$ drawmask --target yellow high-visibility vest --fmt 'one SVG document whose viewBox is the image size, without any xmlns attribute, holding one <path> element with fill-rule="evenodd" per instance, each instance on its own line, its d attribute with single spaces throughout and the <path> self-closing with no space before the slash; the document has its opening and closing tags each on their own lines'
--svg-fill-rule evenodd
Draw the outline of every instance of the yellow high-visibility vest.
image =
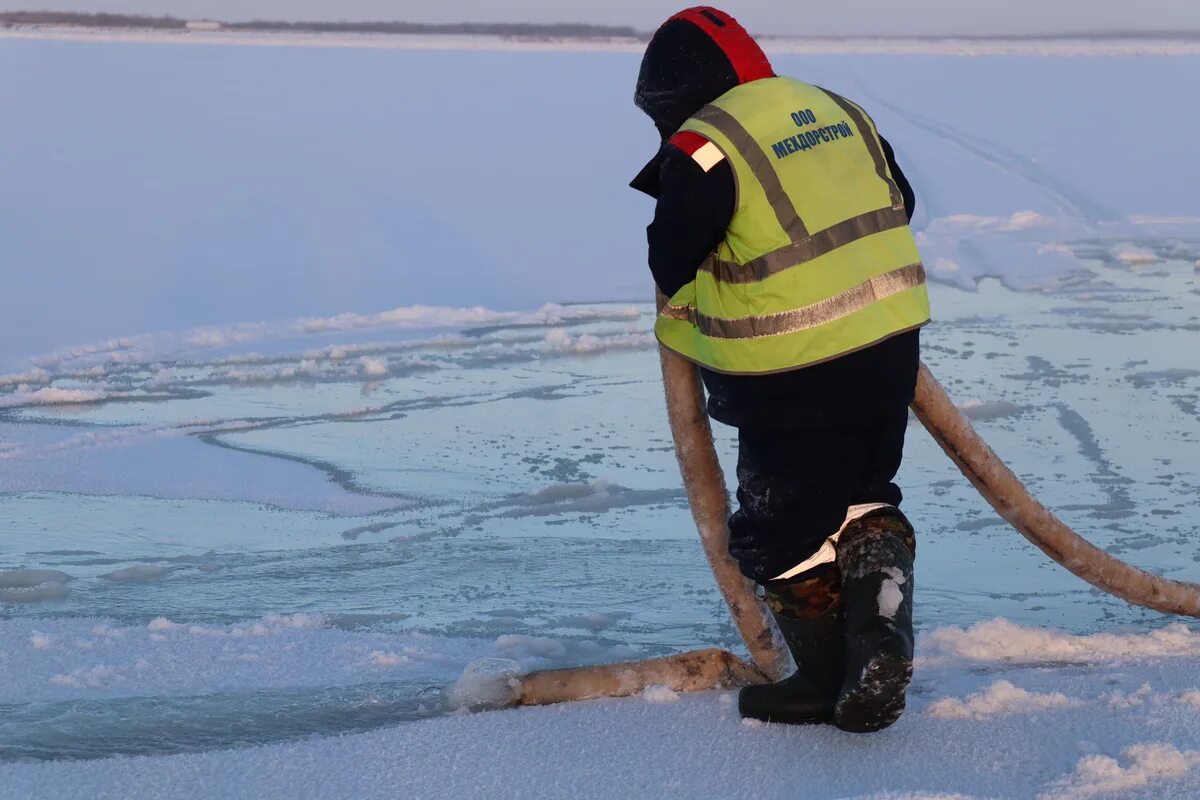
<svg viewBox="0 0 1200 800">
<path fill-rule="evenodd" d="M 889 170 L 874 123 L 859 106 L 835 94 L 790 78 L 778 77 L 741 84 L 705 107 L 680 128 L 705 137 L 730 162 L 737 186 L 736 208 L 723 242 L 699 268 L 696 278 L 672 296 L 655 323 L 656 336 L 664 346 L 714 371 L 735 374 L 763 374 L 793 370 L 830 360 L 924 325 L 931 319 L 924 270 L 904 209 L 902 196 Z"/>
</svg>

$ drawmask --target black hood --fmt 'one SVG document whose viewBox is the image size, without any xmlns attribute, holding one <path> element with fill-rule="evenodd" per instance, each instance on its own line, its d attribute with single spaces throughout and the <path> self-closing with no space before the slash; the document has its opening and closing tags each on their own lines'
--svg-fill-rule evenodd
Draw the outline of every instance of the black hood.
<svg viewBox="0 0 1200 800">
<path fill-rule="evenodd" d="M 634 96 L 635 105 L 651 118 L 664 143 L 695 113 L 737 85 L 774 76 L 770 63 L 756 42 L 734 18 L 712 7 L 694 7 L 670 17 L 653 35 L 642 61 Z M 630 184 L 635 188 L 645 192 L 657 182 L 657 171 L 661 156 L 656 156 Z"/>
</svg>

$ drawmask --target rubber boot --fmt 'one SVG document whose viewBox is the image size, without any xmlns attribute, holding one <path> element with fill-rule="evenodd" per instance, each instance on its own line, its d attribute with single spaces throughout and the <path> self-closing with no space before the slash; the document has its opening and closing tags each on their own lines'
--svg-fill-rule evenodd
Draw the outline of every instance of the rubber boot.
<svg viewBox="0 0 1200 800">
<path fill-rule="evenodd" d="M 830 564 L 806 574 L 802 579 L 779 585 L 763 586 L 764 599 L 772 613 L 797 666 L 796 672 L 784 680 L 771 684 L 744 687 L 739 694 L 739 711 L 743 717 L 769 722 L 791 724 L 828 724 L 832 722 L 834 707 L 842 681 L 842 641 L 839 624 L 838 575 L 836 565 Z"/>
<path fill-rule="evenodd" d="M 869 732 L 884 729 L 896 721 L 905 709 L 905 694 L 912 675 L 913 641 L 912 625 L 914 532 L 906 518 L 895 507 L 872 512 L 847 526 L 838 543 L 838 561 L 842 582 L 841 622 L 845 659 L 845 676 L 834 710 L 834 723 L 844 731 Z"/>
</svg>

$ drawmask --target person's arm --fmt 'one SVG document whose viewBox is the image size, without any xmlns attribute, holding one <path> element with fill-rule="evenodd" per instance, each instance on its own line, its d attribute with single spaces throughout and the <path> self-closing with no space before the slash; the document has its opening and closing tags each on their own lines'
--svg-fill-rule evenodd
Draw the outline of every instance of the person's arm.
<svg viewBox="0 0 1200 800">
<path fill-rule="evenodd" d="M 883 151 L 890 171 L 903 197 L 907 217 L 911 221 L 915 212 L 916 204 L 915 193 L 896 160 L 894 150 L 887 140 L 880 136 Z"/>
<path fill-rule="evenodd" d="M 735 187 L 733 174 L 727 160 L 710 144 L 708 150 L 699 152 L 707 141 L 695 134 L 678 134 L 664 145 L 658 174 L 657 203 L 654 218 L 647 230 L 649 266 L 659 290 L 668 297 L 693 280 L 700 265 L 724 238 L 735 209 Z"/>
</svg>

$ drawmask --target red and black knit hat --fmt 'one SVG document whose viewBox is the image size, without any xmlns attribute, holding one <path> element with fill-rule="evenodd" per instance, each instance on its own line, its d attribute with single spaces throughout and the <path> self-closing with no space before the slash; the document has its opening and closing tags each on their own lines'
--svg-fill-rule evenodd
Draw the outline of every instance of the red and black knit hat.
<svg viewBox="0 0 1200 800">
<path fill-rule="evenodd" d="M 698 110 L 735 86 L 775 75 L 767 58 L 757 43 L 733 17 L 715 8 L 702 6 L 687 9 L 672 16 L 657 30 L 647 47 L 641 66 L 634 98 L 635 104 L 649 115 L 665 140 Z"/>
</svg>

